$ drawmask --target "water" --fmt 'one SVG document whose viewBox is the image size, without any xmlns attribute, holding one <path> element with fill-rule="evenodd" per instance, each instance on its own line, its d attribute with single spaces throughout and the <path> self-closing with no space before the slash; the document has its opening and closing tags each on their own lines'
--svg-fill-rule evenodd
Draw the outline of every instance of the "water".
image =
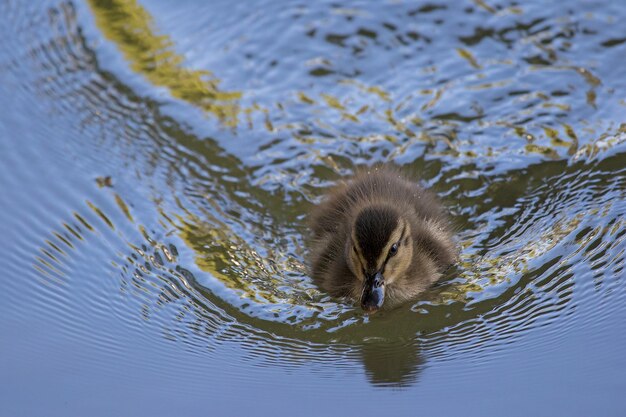
<svg viewBox="0 0 626 417">
<path fill-rule="evenodd" d="M 0 415 L 376 415 L 381 414 L 622 416 L 626 414 L 625 383 L 626 132 L 625 5 L 620 2 L 370 2 L 150 2 L 89 0 L 84 2 L 3 2 L 0 59 L 0 230 L 2 284 L 0 334 Z M 462 260 L 438 285 L 416 302 L 371 317 L 318 291 L 306 273 L 306 213 L 331 185 L 361 165 L 392 160 L 433 188 L 450 209 L 459 232 Z"/>
</svg>

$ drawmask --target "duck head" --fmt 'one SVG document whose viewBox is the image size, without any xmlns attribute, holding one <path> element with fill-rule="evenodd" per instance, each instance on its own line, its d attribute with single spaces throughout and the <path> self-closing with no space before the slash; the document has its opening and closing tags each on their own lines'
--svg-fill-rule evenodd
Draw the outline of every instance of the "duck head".
<svg viewBox="0 0 626 417">
<path fill-rule="evenodd" d="M 390 205 L 379 205 L 373 204 L 361 209 L 356 216 L 346 248 L 348 265 L 357 280 L 355 284 L 355 292 L 360 294 L 360 304 L 364 311 L 372 313 L 381 308 L 385 300 L 385 287 L 393 284 L 404 276 L 412 263 L 413 251 L 413 240 L 411 236 L 411 225 L 398 209 Z"/>
</svg>

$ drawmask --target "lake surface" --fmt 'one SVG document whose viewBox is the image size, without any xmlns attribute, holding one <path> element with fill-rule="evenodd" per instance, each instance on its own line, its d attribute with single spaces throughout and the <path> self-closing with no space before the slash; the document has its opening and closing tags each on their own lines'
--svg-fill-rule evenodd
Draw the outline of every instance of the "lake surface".
<svg viewBox="0 0 626 417">
<path fill-rule="evenodd" d="M 2 290 L 0 297 L 0 416 L 186 416 L 299 415 L 626 416 L 626 97 L 626 3 L 620 1 L 504 2 L 491 0 L 426 2 L 163 1 L 87 0 L 83 2 L 2 1 L 0 19 L 0 234 Z M 348 303 L 328 297 L 314 286 L 306 268 L 307 213 L 332 185 L 363 165 L 391 161 L 438 193 L 453 215 L 462 258 L 437 285 L 413 303 L 369 317 Z"/>
</svg>

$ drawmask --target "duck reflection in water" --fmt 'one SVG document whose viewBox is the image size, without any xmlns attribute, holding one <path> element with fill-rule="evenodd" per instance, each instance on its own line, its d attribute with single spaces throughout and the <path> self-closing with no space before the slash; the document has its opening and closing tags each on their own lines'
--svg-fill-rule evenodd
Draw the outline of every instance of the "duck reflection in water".
<svg viewBox="0 0 626 417">
<path fill-rule="evenodd" d="M 420 353 L 420 346 L 416 340 L 409 340 L 396 343 L 391 343 L 379 341 L 365 344 L 361 346 L 361 358 L 365 372 L 371 384 L 376 386 L 387 387 L 407 387 L 412 385 L 417 382 L 417 378 L 425 363 L 424 359 Z"/>
</svg>

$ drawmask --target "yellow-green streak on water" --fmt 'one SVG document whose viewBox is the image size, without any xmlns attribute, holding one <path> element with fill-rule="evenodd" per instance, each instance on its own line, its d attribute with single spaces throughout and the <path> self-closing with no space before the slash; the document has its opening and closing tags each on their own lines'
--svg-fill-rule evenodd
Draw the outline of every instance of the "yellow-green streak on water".
<svg viewBox="0 0 626 417">
<path fill-rule="evenodd" d="M 115 43 L 121 51 L 133 70 L 140 73 L 155 85 L 168 88 L 172 96 L 190 103 L 216 116 L 228 126 L 236 126 L 239 109 L 238 100 L 241 96 L 241 92 L 234 91 L 230 92 L 220 91 L 218 87 L 219 82 L 210 71 L 189 69 L 183 66 L 184 57 L 176 53 L 172 40 L 166 35 L 159 35 L 155 32 L 152 16 L 135 0 L 89 0 L 88 2 L 95 17 L 95 22 L 106 38 Z"/>
</svg>

